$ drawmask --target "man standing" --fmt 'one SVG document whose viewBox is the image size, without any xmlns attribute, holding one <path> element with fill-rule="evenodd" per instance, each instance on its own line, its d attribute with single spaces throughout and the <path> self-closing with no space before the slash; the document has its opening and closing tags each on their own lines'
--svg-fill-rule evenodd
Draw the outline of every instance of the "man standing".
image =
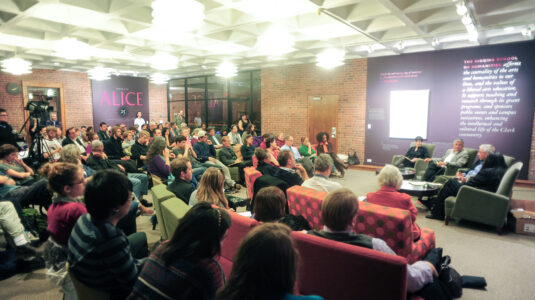
<svg viewBox="0 0 535 300">
<path fill-rule="evenodd" d="M 252 165 L 252 161 L 243 161 L 237 158 L 237 156 L 234 150 L 231 146 L 230 138 L 227 136 L 222 137 L 222 147 L 219 154 L 220 155 L 220 159 L 223 164 L 227 166 L 237 166 L 239 170 L 240 179 L 242 184 L 244 183 L 244 168 Z"/>
<path fill-rule="evenodd" d="M 328 178 L 330 174 L 332 169 L 331 165 L 333 164 L 332 158 L 326 154 L 320 154 L 316 159 L 314 163 L 314 177 L 310 178 L 303 182 L 302 186 L 305 187 L 320 191 L 323 191 L 328 193 L 337 189 L 342 188 L 341 184 L 337 182 L 330 181 Z"/>
<path fill-rule="evenodd" d="M 182 110 L 180 110 L 178 114 L 175 118 L 175 123 L 179 126 L 183 123 L 184 123 L 185 120 L 184 115 L 184 111 Z"/>
<path fill-rule="evenodd" d="M 51 112 L 50 115 L 50 119 L 46 121 L 46 126 L 52 126 L 60 128 L 62 128 L 62 126 L 61 121 L 57 120 L 57 113 L 55 112 Z"/>
<path fill-rule="evenodd" d="M 197 158 L 202 162 L 206 162 L 206 163 L 215 165 L 219 167 L 223 170 L 225 177 L 225 182 L 229 188 L 234 188 L 238 190 L 241 189 L 241 185 L 236 183 L 231 177 L 228 167 L 226 166 L 220 161 L 215 158 L 216 154 L 215 148 L 207 143 L 206 131 L 200 131 L 198 134 L 198 140 L 194 146 L 194 150 L 197 154 Z"/>
<path fill-rule="evenodd" d="M 97 133 L 99 137 L 99 141 L 100 140 L 103 142 L 107 141 L 110 137 L 108 134 L 107 129 L 108 127 L 106 123 L 105 122 L 101 122 L 99 126 L 100 126 L 99 132 Z"/>
<path fill-rule="evenodd" d="M 274 175 L 274 177 L 278 178 L 286 182 L 290 187 L 296 185 L 301 185 L 305 180 L 309 179 L 308 175 L 306 171 L 301 164 L 296 164 L 292 152 L 289 150 L 281 150 L 278 154 L 277 160 L 279 161 L 280 167 Z"/>
<path fill-rule="evenodd" d="M 174 181 L 168 185 L 167 189 L 172 192 L 180 199 L 188 205 L 191 194 L 195 189 L 191 181 L 193 178 L 193 170 L 190 161 L 185 158 L 177 158 L 172 161 L 170 170 L 174 177 Z"/>
<path fill-rule="evenodd" d="M 314 174 L 313 165 L 312 161 L 307 157 L 301 157 L 301 156 L 297 148 L 293 146 L 294 138 L 289 135 L 284 137 L 285 144 L 281 147 L 281 150 L 290 150 L 292 153 L 294 157 L 296 162 L 301 164 L 305 169 L 308 175 L 308 176 L 312 176 Z"/>
<path fill-rule="evenodd" d="M 20 151 L 20 147 L 17 145 L 16 140 L 17 136 L 13 133 L 13 129 L 11 125 L 7 122 L 8 113 L 7 112 L 4 108 L 0 108 L 0 145 L 6 144 L 10 144 L 14 146 Z"/>
<path fill-rule="evenodd" d="M 443 157 L 436 161 L 431 158 L 427 158 L 423 161 L 430 162 L 428 167 L 423 177 L 423 181 L 433 181 L 436 176 L 444 174 L 447 167 L 461 168 L 465 166 L 467 162 L 469 157 L 468 152 L 464 149 L 464 141 L 459 138 L 454 140 L 452 149 L 447 150 L 446 154 Z"/>
</svg>

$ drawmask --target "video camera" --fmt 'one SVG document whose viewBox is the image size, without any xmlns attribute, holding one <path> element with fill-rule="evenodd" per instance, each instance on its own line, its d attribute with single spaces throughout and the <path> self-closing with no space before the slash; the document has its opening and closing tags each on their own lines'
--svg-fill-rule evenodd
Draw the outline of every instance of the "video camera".
<svg viewBox="0 0 535 300">
<path fill-rule="evenodd" d="M 51 112 L 55 109 L 54 108 L 49 106 L 49 101 L 53 99 L 52 97 L 47 97 L 43 95 L 40 99 L 41 100 L 34 101 L 29 101 L 26 106 L 25 110 L 29 111 L 30 115 L 35 116 L 39 116 L 43 114 L 44 113 Z"/>
</svg>

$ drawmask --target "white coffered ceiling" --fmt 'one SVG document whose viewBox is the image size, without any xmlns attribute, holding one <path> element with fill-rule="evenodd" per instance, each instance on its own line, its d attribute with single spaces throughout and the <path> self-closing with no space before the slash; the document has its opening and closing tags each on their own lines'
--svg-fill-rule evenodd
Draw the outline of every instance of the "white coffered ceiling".
<svg viewBox="0 0 535 300">
<path fill-rule="evenodd" d="M 179 58 L 179 68 L 164 72 L 174 78 L 215 73 L 215 67 L 226 59 L 234 62 L 240 70 L 258 69 L 273 66 L 314 62 L 316 54 L 329 47 L 344 48 L 347 58 L 370 57 L 529 40 L 534 37 L 522 35 L 522 30 L 529 29 L 535 30 L 535 0 L 466 0 L 479 33 L 479 39 L 475 42 L 469 41 L 467 31 L 456 11 L 456 0 L 199 0 L 205 7 L 205 20 L 200 30 L 185 34 L 173 29 L 162 31 L 152 25 L 152 0 L 0 0 L 0 58 L 9 58 L 15 54 L 32 62 L 34 68 L 77 70 L 84 72 L 96 66 L 110 67 L 122 73 L 131 72 L 144 76 L 157 71 L 151 69 L 149 60 L 156 52 L 167 52 Z M 261 55 L 256 47 L 258 36 L 275 24 L 291 34 L 296 41 L 292 52 L 276 58 Z M 53 46 L 55 41 L 70 36 L 90 44 L 93 56 L 87 60 L 69 60 L 55 56 Z M 403 48 L 398 50 L 400 41 Z"/>
</svg>

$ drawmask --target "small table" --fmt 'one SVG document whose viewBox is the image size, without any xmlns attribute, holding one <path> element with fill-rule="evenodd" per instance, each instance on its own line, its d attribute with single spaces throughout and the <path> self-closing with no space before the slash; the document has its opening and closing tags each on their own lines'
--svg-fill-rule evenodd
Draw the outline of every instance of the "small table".
<svg viewBox="0 0 535 300">
<path fill-rule="evenodd" d="M 403 180 L 402 186 L 400 187 L 399 191 L 408 194 L 412 196 L 418 197 L 418 200 L 421 200 L 423 196 L 430 197 L 435 195 L 438 193 L 440 185 L 419 181 L 413 181 Z"/>
<path fill-rule="evenodd" d="M 415 176 L 415 170 L 411 169 L 400 169 L 401 174 L 404 180 L 405 179 L 413 179 Z M 376 169 L 376 175 L 378 175 L 382 169 L 383 168 L 380 168 Z"/>
</svg>

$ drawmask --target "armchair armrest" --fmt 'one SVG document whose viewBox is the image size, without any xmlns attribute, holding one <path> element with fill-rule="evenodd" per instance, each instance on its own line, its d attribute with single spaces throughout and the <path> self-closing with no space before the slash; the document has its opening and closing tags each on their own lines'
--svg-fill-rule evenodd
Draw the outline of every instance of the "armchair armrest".
<svg viewBox="0 0 535 300">
<path fill-rule="evenodd" d="M 485 224 L 499 227 L 503 226 L 509 207 L 509 198 L 499 194 L 482 190 L 472 187 L 464 185 L 460 189 L 456 199 L 452 214 L 453 217 L 479 222 Z"/>
</svg>

